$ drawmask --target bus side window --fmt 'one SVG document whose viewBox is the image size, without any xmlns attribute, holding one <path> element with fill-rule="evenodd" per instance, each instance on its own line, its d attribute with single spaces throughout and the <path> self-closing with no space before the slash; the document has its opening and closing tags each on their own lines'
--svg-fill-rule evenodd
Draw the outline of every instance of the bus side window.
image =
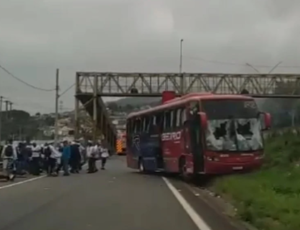
<svg viewBox="0 0 300 230">
<path fill-rule="evenodd" d="M 142 132 L 143 124 L 143 118 L 142 117 L 138 119 L 138 122 L 137 125 L 138 123 L 137 130 L 139 133 Z"/>
<path fill-rule="evenodd" d="M 159 129 L 161 131 L 163 130 L 164 120 L 164 113 L 160 112 L 156 114 L 156 125 Z"/>
<path fill-rule="evenodd" d="M 181 123 L 180 121 L 181 125 L 185 125 L 183 124 L 187 121 L 186 110 L 187 109 L 183 108 L 181 110 Z"/>
<path fill-rule="evenodd" d="M 132 118 L 129 122 L 129 132 L 132 133 L 134 132 L 134 121 Z"/>
<path fill-rule="evenodd" d="M 148 132 L 152 134 L 153 133 L 155 133 L 156 125 L 156 116 L 157 115 L 154 114 L 150 115 L 148 128 Z"/>
<path fill-rule="evenodd" d="M 151 121 L 150 123 L 151 118 L 151 114 L 150 116 L 146 116 L 144 119 L 144 127 L 143 131 L 145 132 L 149 132 L 150 128 L 150 125 Z"/>
<path fill-rule="evenodd" d="M 166 117 L 166 113 L 163 113 L 163 123 L 162 132 L 164 132 L 164 130 L 165 130 L 167 126 L 166 121 L 167 120 Z"/>
<path fill-rule="evenodd" d="M 146 117 L 142 117 L 141 122 L 141 132 L 145 132 L 146 130 Z"/>
<path fill-rule="evenodd" d="M 172 109 L 174 110 L 171 110 L 170 115 L 171 113 L 171 117 L 170 128 L 172 129 L 176 128 L 176 118 L 177 116 L 176 109 Z"/>
<path fill-rule="evenodd" d="M 136 118 L 134 121 L 134 133 L 138 133 L 141 132 L 142 125 L 141 120 L 141 118 Z"/>
<path fill-rule="evenodd" d="M 127 133 L 131 133 L 132 129 L 131 130 L 132 123 L 130 119 L 128 119 L 127 122 L 126 127 L 126 131 Z"/>
<path fill-rule="evenodd" d="M 177 108 L 176 111 L 176 126 L 177 128 L 181 127 L 181 115 L 182 117 L 181 111 L 182 109 L 181 108 Z"/>
<path fill-rule="evenodd" d="M 134 118 L 132 121 L 132 129 L 133 133 L 136 133 L 137 131 L 137 120 Z"/>
<path fill-rule="evenodd" d="M 167 126 L 167 129 L 171 129 L 172 121 L 172 115 L 171 111 L 168 111 L 167 114 L 167 124 L 166 122 Z"/>
<path fill-rule="evenodd" d="M 152 127 L 153 126 L 157 125 L 157 115 L 152 115 L 154 116 L 151 116 L 152 121 L 151 122 Z"/>
<path fill-rule="evenodd" d="M 171 120 L 171 113 L 170 111 L 166 111 L 164 114 L 163 125 L 163 131 L 168 130 L 170 128 Z"/>
<path fill-rule="evenodd" d="M 126 132 L 129 133 L 130 131 L 130 122 L 129 118 L 126 122 Z"/>
<path fill-rule="evenodd" d="M 132 134 L 133 128 L 132 130 L 133 124 L 132 119 L 128 119 L 126 125 L 126 135 L 127 133 L 126 138 L 126 143 L 129 147 L 130 139 Z"/>
</svg>

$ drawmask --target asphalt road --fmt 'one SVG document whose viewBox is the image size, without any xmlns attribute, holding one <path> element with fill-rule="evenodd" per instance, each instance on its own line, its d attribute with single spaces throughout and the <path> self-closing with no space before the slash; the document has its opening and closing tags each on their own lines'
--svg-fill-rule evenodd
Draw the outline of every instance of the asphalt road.
<svg viewBox="0 0 300 230">
<path fill-rule="evenodd" d="M 166 184 L 159 176 L 143 175 L 133 172 L 125 167 L 125 163 L 122 159 L 117 157 L 108 162 L 107 170 L 92 174 L 83 173 L 66 177 L 61 176 L 56 178 L 48 177 L 39 178 L 33 181 L 25 182 L 20 181 L 15 186 L 5 187 L 8 184 L 0 184 L 0 205 L 1 209 L 0 222 L 0 230 L 22 230 L 26 229 L 35 230 L 53 230 L 57 229 L 74 230 L 97 230 L 101 229 L 108 230 L 198 230 L 194 220 L 181 205 Z M 216 216 L 209 214 L 210 222 L 219 222 Z M 232 230 L 224 226 L 221 221 L 221 226 L 226 228 L 211 228 L 211 230 Z M 186 199 L 190 202 L 197 202 L 194 197 Z M 197 203 L 195 209 L 198 213 L 197 208 L 201 205 Z M 200 212 L 208 207 L 203 206 Z M 174 187 L 180 186 L 178 181 Z M 204 225 L 203 230 L 207 230 Z"/>
</svg>

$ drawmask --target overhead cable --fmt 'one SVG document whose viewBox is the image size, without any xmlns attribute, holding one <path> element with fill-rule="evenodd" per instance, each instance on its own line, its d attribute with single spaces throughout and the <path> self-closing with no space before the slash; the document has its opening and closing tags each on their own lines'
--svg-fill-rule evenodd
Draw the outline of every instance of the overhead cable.
<svg viewBox="0 0 300 230">
<path fill-rule="evenodd" d="M 248 66 L 247 63 L 241 63 L 231 62 L 216 60 L 209 60 L 202 57 L 184 56 L 184 58 L 193 60 L 197 60 L 210 63 L 213 63 L 225 65 L 242 66 Z M 280 68 L 300 68 L 300 66 L 298 65 L 280 65 Z M 275 67 L 271 65 L 261 65 L 253 64 L 253 66 L 257 67 L 261 67 L 270 68 Z"/>
<path fill-rule="evenodd" d="M 47 91 L 45 92 L 55 91 L 55 89 L 46 89 L 35 86 L 17 77 L 4 67 L 1 65 L 0 64 L 0 68 L 10 76 L 16 80 L 31 88 L 36 89 L 34 90 Z"/>
</svg>

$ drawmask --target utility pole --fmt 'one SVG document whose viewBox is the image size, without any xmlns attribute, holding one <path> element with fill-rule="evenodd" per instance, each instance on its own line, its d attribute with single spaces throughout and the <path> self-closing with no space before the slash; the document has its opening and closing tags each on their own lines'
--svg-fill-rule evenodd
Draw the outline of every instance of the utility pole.
<svg viewBox="0 0 300 230">
<path fill-rule="evenodd" d="M 182 74 L 182 61 L 183 63 L 182 57 L 183 43 L 184 40 L 182 38 L 180 41 L 180 59 L 179 70 L 179 74 Z"/>
<path fill-rule="evenodd" d="M 9 112 L 9 103 L 10 103 L 7 99 L 5 102 L 6 118 L 8 121 L 9 116 L 7 115 L 9 115 L 8 110 Z"/>
<path fill-rule="evenodd" d="M 55 95 L 55 131 L 54 140 L 54 144 L 56 147 L 58 140 L 58 115 L 59 93 L 59 69 L 56 69 L 56 78 Z"/>
<path fill-rule="evenodd" d="M 13 103 L 11 102 L 9 102 L 9 111 L 12 111 L 12 107 Z"/>
<path fill-rule="evenodd" d="M 7 122 L 9 118 L 9 103 L 11 103 L 7 100 L 4 101 L 5 105 L 5 113 L 6 119 L 5 117 L 6 121 Z M 9 135 L 10 130 L 8 129 L 11 127 L 7 126 L 7 130 L 6 131 Z"/>
<path fill-rule="evenodd" d="M 11 110 L 12 112 L 12 107 L 13 103 L 9 101 L 8 104 L 9 104 L 9 108 L 8 117 L 10 118 L 12 115 Z"/>
<path fill-rule="evenodd" d="M 0 144 L 2 140 L 2 134 L 1 136 L 2 132 L 2 108 L 3 100 L 3 96 L 0 96 Z"/>
<path fill-rule="evenodd" d="M 63 110 L 63 103 L 62 99 L 59 103 L 59 110 L 62 114 Z"/>
<path fill-rule="evenodd" d="M 182 61 L 183 57 L 182 59 L 183 47 L 183 41 L 185 40 L 181 39 L 180 42 L 180 57 L 179 70 L 179 74 L 181 81 L 181 94 L 183 95 L 185 91 L 185 81 L 184 77 L 182 73 L 182 65 L 183 59 Z"/>
<path fill-rule="evenodd" d="M 22 127 L 20 125 L 19 129 L 19 133 L 18 138 L 20 141 L 23 141 L 22 134 Z"/>
</svg>

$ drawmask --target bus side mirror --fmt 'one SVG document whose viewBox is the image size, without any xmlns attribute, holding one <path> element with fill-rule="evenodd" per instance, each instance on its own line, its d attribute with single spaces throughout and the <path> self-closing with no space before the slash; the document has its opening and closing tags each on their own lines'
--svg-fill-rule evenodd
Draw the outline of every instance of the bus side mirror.
<svg viewBox="0 0 300 230">
<path fill-rule="evenodd" d="M 262 131 L 266 131 L 266 130 L 270 129 L 271 125 L 271 117 L 270 113 L 266 113 L 262 112 L 260 113 L 259 114 L 259 120 L 261 125 L 261 129 Z"/>
<path fill-rule="evenodd" d="M 206 129 L 208 124 L 207 125 L 208 121 L 207 123 L 207 117 L 206 113 L 202 112 L 199 112 L 200 119 L 202 128 L 205 129 Z"/>
</svg>

